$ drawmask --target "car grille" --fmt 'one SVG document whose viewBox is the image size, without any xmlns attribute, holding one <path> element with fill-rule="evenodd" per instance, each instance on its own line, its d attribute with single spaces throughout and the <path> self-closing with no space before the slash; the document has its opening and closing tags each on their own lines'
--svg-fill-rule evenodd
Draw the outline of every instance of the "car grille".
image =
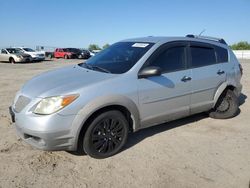
<svg viewBox="0 0 250 188">
<path fill-rule="evenodd" d="M 20 112 L 30 103 L 31 99 L 27 97 L 20 95 L 22 96 L 19 96 L 14 106 L 14 110 L 19 113 Z"/>
</svg>

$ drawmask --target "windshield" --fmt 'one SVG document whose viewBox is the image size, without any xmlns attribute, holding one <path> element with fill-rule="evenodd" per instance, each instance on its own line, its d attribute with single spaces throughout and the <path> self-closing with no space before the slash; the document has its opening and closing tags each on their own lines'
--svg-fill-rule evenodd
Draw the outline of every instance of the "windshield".
<svg viewBox="0 0 250 188">
<path fill-rule="evenodd" d="M 23 48 L 24 51 L 29 52 L 35 52 L 33 49 L 29 48 Z"/>
<path fill-rule="evenodd" d="M 129 42 L 119 42 L 114 44 L 108 48 L 100 52 L 93 57 L 86 61 L 86 63 L 79 64 L 79 66 L 86 68 L 109 73 L 120 74 L 124 73 L 131 69 L 136 63 L 153 45 L 153 43 L 149 43 Z"/>
<path fill-rule="evenodd" d="M 9 48 L 5 49 L 10 53 L 13 54 L 21 53 L 21 50 L 16 48 Z"/>
</svg>

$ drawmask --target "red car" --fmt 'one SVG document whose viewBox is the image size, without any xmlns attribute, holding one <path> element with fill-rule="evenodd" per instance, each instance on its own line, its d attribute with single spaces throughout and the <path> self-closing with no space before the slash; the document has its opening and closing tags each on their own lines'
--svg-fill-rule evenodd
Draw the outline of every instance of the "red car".
<svg viewBox="0 0 250 188">
<path fill-rule="evenodd" d="M 57 58 L 65 58 L 63 59 L 77 58 L 77 54 L 73 52 L 67 48 L 57 48 L 54 52 L 54 57 Z"/>
</svg>

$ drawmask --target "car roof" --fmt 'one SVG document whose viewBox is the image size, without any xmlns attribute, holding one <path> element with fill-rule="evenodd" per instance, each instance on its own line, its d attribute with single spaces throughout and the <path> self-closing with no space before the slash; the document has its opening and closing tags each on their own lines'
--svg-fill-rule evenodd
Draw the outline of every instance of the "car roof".
<svg viewBox="0 0 250 188">
<path fill-rule="evenodd" d="M 120 42 L 140 42 L 157 43 L 165 43 L 175 41 L 189 41 L 200 42 L 207 43 L 219 46 L 226 48 L 228 48 L 228 46 L 227 45 L 217 41 L 201 38 L 183 37 L 177 37 L 153 36 L 149 36 L 147 37 L 135 38 L 123 40 Z"/>
</svg>

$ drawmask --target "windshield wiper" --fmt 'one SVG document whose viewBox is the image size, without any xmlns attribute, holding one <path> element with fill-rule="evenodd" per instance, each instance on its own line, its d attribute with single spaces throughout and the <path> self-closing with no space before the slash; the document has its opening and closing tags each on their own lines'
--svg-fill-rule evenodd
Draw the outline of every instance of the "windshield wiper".
<svg viewBox="0 0 250 188">
<path fill-rule="evenodd" d="M 86 63 L 82 63 L 82 65 L 89 69 L 93 70 L 92 66 L 91 66 Z"/>
<path fill-rule="evenodd" d="M 111 73 L 110 71 L 104 68 L 97 66 L 90 66 L 94 69 L 96 69 L 102 71 L 102 72 Z"/>
<path fill-rule="evenodd" d="M 110 71 L 104 68 L 98 66 L 92 65 L 85 63 L 82 64 L 82 65 L 89 69 L 93 70 L 97 70 L 107 73 L 112 73 Z"/>
</svg>

